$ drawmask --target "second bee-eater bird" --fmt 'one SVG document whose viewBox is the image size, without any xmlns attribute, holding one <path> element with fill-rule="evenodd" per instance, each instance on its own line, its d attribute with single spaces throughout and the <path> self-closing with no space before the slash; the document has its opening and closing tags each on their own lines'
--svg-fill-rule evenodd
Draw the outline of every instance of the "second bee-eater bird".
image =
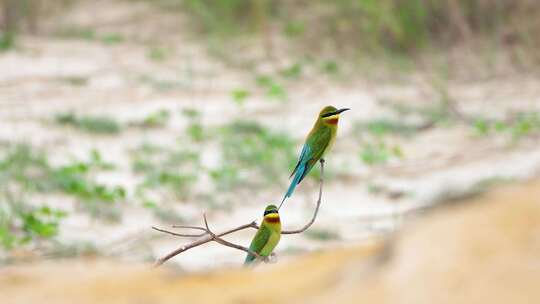
<svg viewBox="0 0 540 304">
<path fill-rule="evenodd" d="M 249 248 L 252 251 L 264 257 L 269 257 L 280 240 L 281 234 L 281 226 L 278 208 L 274 205 L 268 205 L 265 210 L 263 220 Z M 257 257 L 251 254 L 248 254 L 244 263 L 245 265 L 253 263 Z"/>
<path fill-rule="evenodd" d="M 291 175 L 293 178 L 289 187 L 280 205 L 280 208 L 286 198 L 292 195 L 296 187 L 304 178 L 318 161 L 324 157 L 325 153 L 329 151 L 333 144 L 337 133 L 339 117 L 342 112 L 349 110 L 349 108 L 338 109 L 333 106 L 326 106 L 321 110 L 315 123 L 312 129 L 307 136 L 298 161 Z"/>
</svg>

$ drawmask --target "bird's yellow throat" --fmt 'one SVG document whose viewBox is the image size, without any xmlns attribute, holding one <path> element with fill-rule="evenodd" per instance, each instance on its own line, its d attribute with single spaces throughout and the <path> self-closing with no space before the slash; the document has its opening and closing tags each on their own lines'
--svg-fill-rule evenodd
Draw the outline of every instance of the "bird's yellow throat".
<svg viewBox="0 0 540 304">
<path fill-rule="evenodd" d="M 339 119 L 339 114 L 336 114 L 331 116 L 325 117 L 322 118 L 324 122 L 329 124 L 336 125 L 338 123 Z"/>
<path fill-rule="evenodd" d="M 279 214 L 275 213 L 270 213 L 272 214 L 267 214 L 264 218 L 265 221 L 269 223 L 276 223 L 280 222 L 280 219 Z"/>
</svg>

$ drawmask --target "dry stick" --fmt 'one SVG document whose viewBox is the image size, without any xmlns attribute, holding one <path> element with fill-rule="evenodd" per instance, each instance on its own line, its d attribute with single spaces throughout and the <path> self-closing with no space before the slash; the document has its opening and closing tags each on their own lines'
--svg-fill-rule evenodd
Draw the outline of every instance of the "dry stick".
<svg viewBox="0 0 540 304">
<path fill-rule="evenodd" d="M 173 225 L 172 228 L 177 228 L 192 229 L 204 231 L 206 231 L 206 229 L 202 227 L 197 226 L 185 225 Z"/>
<path fill-rule="evenodd" d="M 207 232 L 205 232 L 198 234 L 182 234 L 166 230 L 158 228 L 159 227 L 152 226 L 151 228 L 157 231 L 161 232 L 175 236 L 182 237 L 201 237 L 207 234 Z M 194 230 L 196 228 L 194 227 L 193 227 Z M 200 227 L 195 227 L 197 228 L 199 228 Z"/>
<path fill-rule="evenodd" d="M 245 251 L 256 256 L 261 259 L 266 260 L 267 259 L 244 247 L 225 241 L 221 237 L 235 232 L 250 228 L 258 229 L 259 227 L 255 221 L 226 231 L 218 234 L 217 235 L 210 231 L 207 224 L 206 214 L 203 217 L 206 228 L 195 226 L 172 226 L 175 228 L 180 228 L 200 230 L 205 231 L 204 233 L 195 235 L 193 234 L 181 234 L 154 227 L 151 229 L 161 232 L 176 236 L 185 237 L 200 237 L 205 236 L 205 237 L 189 244 L 183 246 L 171 252 L 165 256 L 156 260 L 154 266 L 156 267 L 161 265 L 170 259 L 181 253 L 190 249 L 212 241 L 215 241 L 223 245 Z M 298 234 L 307 230 L 315 221 L 322 201 L 322 197 L 324 178 L 324 159 L 320 159 L 321 172 L 319 181 L 320 185 L 319 194 L 314 213 L 310 221 L 302 228 L 295 230 L 281 231 L 281 234 Z"/>
<path fill-rule="evenodd" d="M 190 249 L 204 244 L 214 240 L 211 235 L 207 235 L 207 233 L 204 234 L 207 236 L 196 241 L 178 248 L 165 256 L 157 260 L 154 265 L 156 267 L 161 265 L 170 259 L 179 254 Z M 233 233 L 242 230 L 249 228 L 253 228 L 258 229 L 258 225 L 254 222 L 240 226 L 226 231 L 218 234 L 215 236 L 219 237 Z M 153 227 L 155 230 L 161 231 L 163 229 L 157 229 Z M 164 232 L 167 233 L 169 232 Z"/>
<path fill-rule="evenodd" d="M 212 237 L 213 240 L 225 246 L 233 248 L 244 251 L 249 254 L 253 255 L 260 259 L 265 259 L 265 258 L 248 248 L 227 241 L 215 235 L 210 229 L 208 225 L 207 219 L 205 214 L 203 214 L 204 223 L 208 234 Z"/>
</svg>

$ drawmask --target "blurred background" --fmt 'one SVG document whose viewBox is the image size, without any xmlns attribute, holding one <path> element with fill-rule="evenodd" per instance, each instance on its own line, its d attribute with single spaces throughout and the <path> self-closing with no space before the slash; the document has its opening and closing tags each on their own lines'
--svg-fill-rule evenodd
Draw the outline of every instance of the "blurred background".
<svg viewBox="0 0 540 304">
<path fill-rule="evenodd" d="M 151 225 L 167 228 L 174 224 L 199 225 L 205 211 L 215 232 L 260 219 L 266 203 L 280 203 L 304 138 L 321 108 L 328 104 L 353 109 L 343 114 L 335 147 L 327 158 L 322 209 L 313 227 L 303 234 L 284 237 L 276 250 L 280 259 L 369 240 L 374 236 L 391 234 L 432 205 L 479 194 L 494 185 L 530 178 L 539 173 L 540 95 L 540 2 L 533 0 L 339 0 L 335 1 L 205 0 L 1 0 L 0 29 L 0 266 L 52 259 L 86 257 L 110 257 L 124 261 L 151 262 L 188 241 L 151 231 Z M 209 243 L 176 257 L 168 263 L 188 271 L 240 265 L 244 253 Z M 302 183 L 280 213 L 285 229 L 302 227 L 311 217 L 318 190 L 318 168 Z M 254 231 L 246 231 L 229 236 L 228 240 L 248 246 Z"/>
</svg>

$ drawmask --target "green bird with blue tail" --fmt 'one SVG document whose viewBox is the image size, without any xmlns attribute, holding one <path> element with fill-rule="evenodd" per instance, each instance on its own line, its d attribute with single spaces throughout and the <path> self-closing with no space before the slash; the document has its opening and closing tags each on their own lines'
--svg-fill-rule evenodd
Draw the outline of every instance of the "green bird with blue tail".
<svg viewBox="0 0 540 304">
<path fill-rule="evenodd" d="M 255 236 L 250 245 L 249 249 L 263 257 L 269 257 L 279 242 L 281 235 L 281 224 L 277 206 L 271 204 L 267 206 L 264 212 L 263 220 Z M 252 254 L 248 254 L 243 265 L 251 264 L 256 261 L 257 257 Z"/>
<path fill-rule="evenodd" d="M 279 209 L 285 200 L 292 195 L 296 187 L 304 178 L 318 161 L 325 156 L 332 146 L 335 140 L 337 132 L 340 114 L 345 111 L 349 110 L 349 108 L 338 109 L 333 106 L 326 106 L 321 110 L 315 123 L 312 129 L 307 136 L 298 161 L 290 177 L 294 177 L 278 209 Z"/>
</svg>

